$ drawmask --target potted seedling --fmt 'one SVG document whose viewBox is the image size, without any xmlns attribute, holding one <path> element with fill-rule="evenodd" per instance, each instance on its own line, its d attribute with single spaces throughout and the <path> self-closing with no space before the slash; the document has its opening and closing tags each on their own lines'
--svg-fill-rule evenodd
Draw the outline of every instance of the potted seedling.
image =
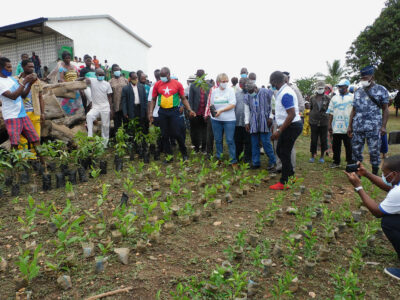
<svg viewBox="0 0 400 300">
<path fill-rule="evenodd" d="M 316 263 L 316 256 L 315 245 L 317 241 L 317 237 L 315 235 L 315 229 L 311 230 L 311 231 L 307 230 L 303 233 L 305 234 L 304 241 L 304 256 L 306 260 L 305 261 L 305 274 L 308 276 L 312 274 L 314 270 Z"/>
<path fill-rule="evenodd" d="M 128 137 L 123 128 L 121 127 L 120 127 L 117 132 L 116 137 L 115 151 L 116 153 L 114 161 L 115 166 L 115 170 L 118 172 L 122 171 L 123 167 L 123 158 L 126 154 L 127 149 L 128 147 L 126 141 Z"/>
<path fill-rule="evenodd" d="M 9 154 L 10 160 L 10 164 L 13 166 L 11 171 L 12 173 L 13 178 L 17 178 L 17 174 L 24 171 L 25 169 L 29 167 L 28 163 L 28 159 L 32 157 L 33 155 L 30 151 L 26 150 L 25 149 L 21 150 L 12 149 Z M 18 196 L 20 192 L 20 186 L 18 182 L 16 182 L 16 183 L 12 185 L 12 190 L 11 195 L 14 196 Z"/>
<path fill-rule="evenodd" d="M 40 251 L 43 245 L 39 244 L 33 251 L 28 249 L 24 251 L 20 246 L 19 249 L 19 253 L 18 260 L 16 263 L 20 271 L 20 279 L 23 279 L 19 282 L 22 284 L 18 287 L 18 290 L 23 287 L 29 287 L 33 279 L 39 275 L 40 267 L 38 261 L 40 255 Z"/>
<path fill-rule="evenodd" d="M 159 160 L 160 156 L 160 150 L 158 146 L 158 141 L 160 137 L 161 133 L 161 131 L 159 127 L 153 125 L 149 127 L 149 134 L 148 132 L 150 147 L 150 153 L 153 154 L 154 158 L 155 161 Z"/>
</svg>

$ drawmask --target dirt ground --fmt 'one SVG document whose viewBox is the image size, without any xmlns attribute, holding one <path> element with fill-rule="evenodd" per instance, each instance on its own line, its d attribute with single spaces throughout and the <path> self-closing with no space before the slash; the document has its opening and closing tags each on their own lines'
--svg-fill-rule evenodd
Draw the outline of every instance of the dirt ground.
<svg viewBox="0 0 400 300">
<path fill-rule="evenodd" d="M 149 242 L 144 252 L 137 249 L 137 241 L 144 236 L 140 231 L 142 218 L 142 206 L 135 207 L 129 202 L 128 209 L 133 208 L 139 217 L 136 221 L 136 231 L 128 237 L 114 241 L 113 247 L 127 247 L 131 249 L 128 265 L 121 264 L 112 250 L 105 254 L 109 259 L 103 273 L 95 273 L 95 257 L 83 258 L 81 243 L 71 243 L 64 252 L 69 255 L 74 254 L 75 258 L 68 270 L 55 272 L 45 267 L 45 261 L 54 261 L 49 255 L 54 254 L 57 234 L 49 232 L 49 219 L 37 211 L 34 221 L 36 234 L 23 239 L 22 235 L 30 232 L 19 222 L 18 217 L 27 218 L 29 185 L 23 186 L 21 196 L 17 198 L 10 197 L 9 190 L 0 201 L 0 255 L 8 261 L 7 272 L 0 272 L 0 299 L 14 299 L 16 290 L 15 278 L 20 274 L 16 263 L 19 255 L 19 247 L 25 249 L 27 243 L 42 244 L 42 254 L 39 258 L 40 274 L 28 285 L 34 299 L 80 299 L 125 287 L 134 287 L 130 292 L 110 297 L 106 299 L 184 299 L 184 296 L 173 296 L 179 283 L 191 287 L 190 281 L 195 277 L 197 281 L 208 280 L 215 269 L 225 260 L 230 260 L 233 265 L 238 265 L 238 271 L 247 273 L 246 278 L 258 283 L 259 287 L 253 299 L 287 298 L 302 299 L 332 299 L 347 287 L 353 287 L 355 296 L 342 299 L 400 299 L 400 288 L 397 282 L 383 273 L 385 266 L 400 266 L 394 251 L 387 239 L 379 235 L 379 222 L 367 211 L 358 223 L 350 220 L 344 230 L 330 243 L 326 242 L 325 233 L 328 219 L 323 216 L 311 218 L 317 241 L 315 245 L 316 252 L 323 245 L 330 250 L 327 260 L 318 262 L 311 275 L 305 275 L 304 236 L 293 248 L 289 246 L 288 234 L 301 232 L 299 226 L 305 219 L 306 210 L 317 199 L 318 206 L 334 214 L 336 225 L 351 215 L 351 211 L 359 209 L 361 203 L 342 171 L 345 165 L 340 169 L 330 169 L 331 157 L 323 164 L 309 164 L 309 137 L 301 137 L 297 143 L 297 159 L 296 176 L 300 179 L 290 190 L 283 192 L 268 191 L 268 185 L 276 183 L 279 177 L 263 176 L 260 183 L 255 182 L 245 183 L 244 190 L 249 189 L 247 195 L 238 195 L 239 181 L 231 180 L 228 192 L 222 184 L 213 198 L 221 199 L 221 207 L 211 204 L 205 208 L 200 202 L 206 188 L 197 176 L 205 166 L 212 169 L 211 162 L 205 161 L 201 154 L 192 155 L 190 164 L 181 166 L 177 160 L 169 165 L 179 181 L 179 173 L 184 172 L 185 183 L 181 184 L 180 191 L 171 195 L 172 203 L 182 207 L 188 202 L 202 213 L 198 221 L 185 224 L 176 216 L 171 217 L 175 230 L 172 234 L 162 228 L 159 242 Z M 159 202 L 167 197 L 173 177 L 168 178 L 167 166 L 159 162 L 141 167 L 137 158 L 132 163 L 126 158 L 123 172 L 119 176 L 113 172 L 113 155 L 110 151 L 108 155 L 108 174 L 73 186 L 75 196 L 69 197 L 73 208 L 65 217 L 71 221 L 84 214 L 85 219 L 81 224 L 84 236 L 95 245 L 95 256 L 102 255 L 97 244 L 111 239 L 111 225 L 116 218 L 111 215 L 119 205 L 126 178 L 131 178 L 134 189 L 143 192 L 148 199 L 157 192 L 158 187 L 147 193 L 146 188 L 159 182 Z M 47 205 L 53 203 L 56 210 L 51 213 L 56 214 L 66 207 L 67 192 L 63 188 L 32 194 L 36 206 L 43 202 Z M 360 232 L 365 232 L 366 225 L 377 230 L 375 242 L 362 249 L 362 263 L 354 269 L 354 246 L 361 245 Z M 268 241 L 269 247 L 263 257 L 273 259 L 272 275 L 265 276 L 253 255 L 255 247 Z M 298 288 L 290 295 L 277 296 L 272 292 L 288 271 L 298 278 Z M 227 173 L 233 174 L 230 167 L 220 166 L 206 175 L 205 182 L 206 186 L 219 185 Z M 259 224 L 260 216 L 264 210 L 269 210 L 278 197 L 282 213 L 277 212 L 274 225 Z M 351 271 L 358 277 L 356 281 L 340 287 L 333 274 L 340 274 L 338 266 Z M 239 261 L 229 258 L 229 250 L 243 239 L 244 243 L 243 259 Z M 71 276 L 72 288 L 64 291 L 57 284 L 57 277 L 62 274 Z M 98 217 L 92 218 L 87 214 L 97 215 L 101 210 L 108 228 L 102 234 L 98 234 Z M 100 208 L 97 204 L 104 183 L 110 185 L 108 195 Z M 388 130 L 400 130 L 400 118 L 394 118 L 392 112 Z M 271 249 L 277 244 L 283 248 L 283 257 L 274 256 Z M 385 194 L 368 187 L 368 191 L 376 194 L 376 200 L 382 200 Z M 252 179 L 260 170 L 249 170 L 241 174 Z M 152 214 L 162 220 L 163 214 L 159 204 Z M 298 215 L 290 215 L 285 212 L 288 207 L 298 208 Z M 397 154 L 400 150 L 399 145 L 389 147 L 390 154 Z M 217 292 L 214 297 L 204 295 L 197 299 L 222 299 Z M 231 193 L 234 202 L 228 204 L 224 198 L 227 192 Z M 300 191 L 300 185 L 305 185 L 305 191 L 300 195 L 292 194 Z M 331 200 L 324 201 L 324 193 L 332 194 Z M 189 202 L 185 196 L 187 191 L 193 191 Z M 40 177 L 36 175 L 31 178 L 41 185 Z M 254 235 L 255 241 L 252 246 L 247 240 Z M 262 165 L 266 167 L 266 158 L 262 155 Z M 316 191 L 321 191 L 319 198 L 312 195 Z M 135 172 L 129 170 L 129 164 L 136 168 Z M 158 166 L 159 177 L 154 166 Z M 354 287 L 358 287 L 360 291 L 356 292 Z"/>
</svg>

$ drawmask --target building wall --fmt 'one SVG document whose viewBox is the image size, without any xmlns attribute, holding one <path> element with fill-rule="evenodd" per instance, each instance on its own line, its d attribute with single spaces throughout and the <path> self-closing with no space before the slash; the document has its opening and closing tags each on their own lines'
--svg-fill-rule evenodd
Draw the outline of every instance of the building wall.
<svg viewBox="0 0 400 300">
<path fill-rule="evenodd" d="M 13 67 L 14 72 L 17 65 L 20 61 L 21 54 L 26 53 L 30 56 L 33 51 L 38 55 L 41 60 L 42 64 L 42 68 L 46 66 L 50 67 L 55 66 L 56 59 L 57 61 L 58 51 L 61 46 L 73 46 L 73 41 L 60 34 L 56 33 L 48 34 L 31 38 L 24 38 L 23 33 L 21 35 L 17 30 L 17 41 L 12 42 L 5 44 L 0 44 L 0 53 L 11 60 Z"/>
<path fill-rule="evenodd" d="M 75 55 L 82 58 L 85 54 L 96 55 L 102 65 L 104 64 L 104 60 L 107 59 L 110 66 L 114 63 L 118 63 L 123 70 L 136 70 L 140 69 L 148 73 L 148 52 L 149 48 L 128 33 L 113 22 L 105 18 L 100 19 L 92 19 L 61 21 L 48 21 L 45 25 L 70 38 L 74 41 L 74 47 Z"/>
</svg>

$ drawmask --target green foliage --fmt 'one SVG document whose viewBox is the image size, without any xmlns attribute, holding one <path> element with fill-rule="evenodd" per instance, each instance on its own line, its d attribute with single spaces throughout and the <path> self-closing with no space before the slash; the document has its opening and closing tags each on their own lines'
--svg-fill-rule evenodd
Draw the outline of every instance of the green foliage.
<svg viewBox="0 0 400 300">
<path fill-rule="evenodd" d="M 345 68 L 341 66 L 341 64 L 340 60 L 335 59 L 332 63 L 326 62 L 328 70 L 328 74 L 325 77 L 325 81 L 327 84 L 331 84 L 332 86 L 336 86 L 343 77 L 345 76 L 346 70 Z"/>
<path fill-rule="evenodd" d="M 359 281 L 357 274 L 350 269 L 346 271 L 344 268 L 339 267 L 336 273 L 330 275 L 334 278 L 335 294 L 334 299 L 336 300 L 349 299 L 353 300 L 359 299 L 363 299 L 365 293 L 361 292 L 361 289 L 358 287 Z"/>
<path fill-rule="evenodd" d="M 274 299 L 292 298 L 294 297 L 293 293 L 289 290 L 290 285 L 292 281 L 295 277 L 290 271 L 286 271 L 285 275 L 280 276 L 276 285 L 274 285 L 272 289 L 270 291 L 273 296 Z"/>
<path fill-rule="evenodd" d="M 309 97 L 313 95 L 315 90 L 315 87 L 317 80 L 316 76 L 312 76 L 310 77 L 304 77 L 296 80 L 295 83 L 296 85 L 299 89 L 304 97 Z"/>
<path fill-rule="evenodd" d="M 400 89 L 400 1 L 396 0 L 387 0 L 383 9 L 379 17 L 375 19 L 374 23 L 363 30 L 352 44 L 347 54 L 347 64 L 357 73 L 362 68 L 369 65 L 373 65 L 376 67 L 375 78 L 377 82 L 385 86 L 391 90 Z"/>
<path fill-rule="evenodd" d="M 36 277 L 38 276 L 40 270 L 40 266 L 38 264 L 38 260 L 40 252 L 42 246 L 40 243 L 35 249 L 33 252 L 33 256 L 30 255 L 31 251 L 28 249 L 24 251 L 19 247 L 19 251 L 20 255 L 18 256 L 18 260 L 16 263 L 17 267 L 18 266 L 23 278 L 24 279 L 29 283 Z"/>
<path fill-rule="evenodd" d="M 122 158 L 127 152 L 128 144 L 127 146 L 127 141 L 129 136 L 127 135 L 122 127 L 120 127 L 117 132 L 116 134 L 116 138 L 115 151 L 118 156 Z"/>
</svg>

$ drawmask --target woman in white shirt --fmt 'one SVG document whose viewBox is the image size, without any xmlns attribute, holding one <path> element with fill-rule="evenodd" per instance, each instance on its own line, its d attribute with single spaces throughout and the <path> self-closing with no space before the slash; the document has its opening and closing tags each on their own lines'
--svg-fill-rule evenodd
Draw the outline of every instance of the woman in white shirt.
<svg viewBox="0 0 400 300">
<path fill-rule="evenodd" d="M 231 87 L 228 87 L 229 77 L 224 73 L 218 75 L 217 80 L 218 88 L 214 89 L 211 95 L 210 103 L 211 105 L 211 119 L 213 132 L 217 151 L 216 156 L 218 160 L 220 160 L 223 152 L 223 134 L 225 134 L 226 142 L 228 146 L 230 159 L 232 165 L 235 169 L 237 167 L 236 152 L 234 137 L 236 122 L 235 107 L 236 103 L 236 99 L 234 91 Z"/>
</svg>

